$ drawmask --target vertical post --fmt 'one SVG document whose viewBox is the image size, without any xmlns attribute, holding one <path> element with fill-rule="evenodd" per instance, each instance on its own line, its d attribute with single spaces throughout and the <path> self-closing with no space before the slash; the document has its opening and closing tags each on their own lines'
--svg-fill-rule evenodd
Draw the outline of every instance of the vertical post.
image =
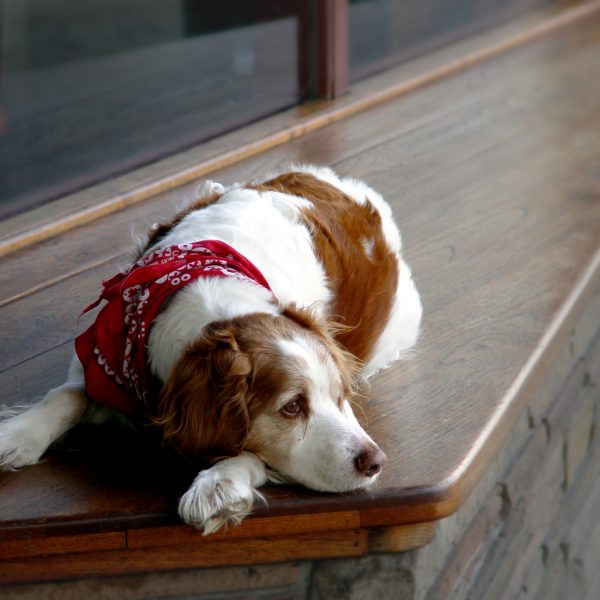
<svg viewBox="0 0 600 600">
<path fill-rule="evenodd" d="M 313 78 L 317 68 L 313 64 L 316 51 L 315 46 L 316 35 L 312 31 L 315 7 L 313 3 L 307 0 L 296 0 L 294 10 L 298 17 L 297 36 L 298 40 L 297 44 L 298 58 L 298 81 L 300 102 L 304 101 L 310 96 L 316 94 L 316 83 L 313 83 Z"/>
<path fill-rule="evenodd" d="M 348 64 L 349 60 L 348 27 L 348 0 L 317 0 L 317 94 L 321 97 L 332 99 L 342 95 L 348 90 Z"/>
</svg>

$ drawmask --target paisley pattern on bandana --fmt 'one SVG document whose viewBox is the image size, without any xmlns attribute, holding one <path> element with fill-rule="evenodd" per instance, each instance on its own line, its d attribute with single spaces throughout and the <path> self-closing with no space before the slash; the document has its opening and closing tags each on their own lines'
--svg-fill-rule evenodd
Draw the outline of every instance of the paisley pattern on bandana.
<svg viewBox="0 0 600 600">
<path fill-rule="evenodd" d="M 252 263 L 224 242 L 210 240 L 170 246 L 144 256 L 134 263 L 130 268 L 107 281 L 99 298 L 81 313 L 87 313 L 105 300 L 107 304 L 102 308 L 93 324 L 75 340 L 76 353 L 84 369 L 86 392 L 91 399 L 129 415 L 142 415 L 148 399 L 150 378 L 146 358 L 147 341 L 151 325 L 164 301 L 177 290 L 200 277 L 230 277 L 254 283 L 271 291 L 266 279 Z"/>
</svg>

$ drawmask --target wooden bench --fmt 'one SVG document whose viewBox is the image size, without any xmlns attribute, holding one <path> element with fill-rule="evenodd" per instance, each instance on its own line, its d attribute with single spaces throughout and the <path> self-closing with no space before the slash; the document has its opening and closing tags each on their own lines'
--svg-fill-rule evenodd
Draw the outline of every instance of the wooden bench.
<svg viewBox="0 0 600 600">
<path fill-rule="evenodd" d="M 0 404 L 13 405 L 38 396 L 64 379 L 75 335 L 88 324 L 87 316 L 76 322 L 80 310 L 96 297 L 102 278 L 110 276 L 131 250 L 130 229 L 142 232 L 193 193 L 200 176 L 228 183 L 261 174 L 290 160 L 331 165 L 341 173 L 364 178 L 392 204 L 425 309 L 423 335 L 414 356 L 373 378 L 360 420 L 390 457 L 375 489 L 351 494 L 324 494 L 288 487 L 266 487 L 267 506 L 259 506 L 241 526 L 206 537 L 178 523 L 175 503 L 194 475 L 189 466 L 162 452 L 132 446 L 117 432 L 74 431 L 67 448 L 56 448 L 39 466 L 0 475 L 0 584 L 235 565 L 243 565 L 396 552 L 422 546 L 432 541 L 437 522 L 469 504 L 481 500 L 535 430 L 547 428 L 552 406 L 567 381 L 586 360 L 587 385 L 599 372 L 593 342 L 600 330 L 600 149 L 597 72 L 600 37 L 598 2 L 535 20 L 526 20 L 465 45 L 428 57 L 431 76 L 418 82 L 410 64 L 358 85 L 350 96 L 330 104 L 316 103 L 305 116 L 301 109 L 241 133 L 246 159 L 217 153 L 192 167 L 198 156 L 192 152 L 181 159 L 180 179 L 161 179 L 151 168 L 128 179 L 127 191 L 110 204 L 86 206 L 86 194 L 59 206 L 54 230 L 51 222 L 3 224 L 2 282 L 0 304 Z M 597 434 L 593 443 L 565 455 L 571 481 L 590 455 L 598 465 Z M 592 395 L 581 430 L 592 440 L 599 413 L 597 394 Z M 141 183 L 152 195 L 140 203 L 133 190 Z M 112 181 L 97 193 L 107 194 L 119 184 Z M 251 137 L 259 133 L 269 140 L 263 147 Z"/>
</svg>

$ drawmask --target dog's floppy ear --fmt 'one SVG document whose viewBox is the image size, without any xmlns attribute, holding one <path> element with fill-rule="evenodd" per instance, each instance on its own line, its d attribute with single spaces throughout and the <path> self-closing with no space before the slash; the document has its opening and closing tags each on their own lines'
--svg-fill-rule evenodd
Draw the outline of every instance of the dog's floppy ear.
<svg viewBox="0 0 600 600">
<path fill-rule="evenodd" d="M 250 424 L 250 418 L 247 400 L 248 379 L 252 369 L 250 359 L 238 347 L 232 328 L 220 328 L 209 332 L 188 349 L 172 370 L 160 394 L 155 422 L 163 427 L 165 439 L 171 442 L 183 453 L 189 456 L 218 452 L 228 454 L 236 454 L 240 452 L 246 439 Z"/>
</svg>

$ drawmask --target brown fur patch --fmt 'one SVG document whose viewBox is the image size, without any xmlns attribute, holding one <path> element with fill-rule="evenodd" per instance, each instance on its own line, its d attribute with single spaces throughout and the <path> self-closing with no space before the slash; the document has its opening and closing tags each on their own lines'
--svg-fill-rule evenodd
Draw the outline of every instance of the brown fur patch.
<svg viewBox="0 0 600 600">
<path fill-rule="evenodd" d="M 363 362 L 367 361 L 377 340 L 388 320 L 398 283 L 398 265 L 395 255 L 391 252 L 384 239 L 380 215 L 370 201 L 361 206 L 337 188 L 307 173 L 286 173 L 274 179 L 251 187 L 259 191 L 274 191 L 291 194 L 305 198 L 313 203 L 314 208 L 303 210 L 302 217 L 311 232 L 317 255 L 324 267 L 334 295 L 334 302 L 331 308 L 332 317 L 348 327 L 336 333 L 337 340 Z M 366 253 L 363 243 L 368 243 L 371 247 L 370 257 Z"/>
</svg>

